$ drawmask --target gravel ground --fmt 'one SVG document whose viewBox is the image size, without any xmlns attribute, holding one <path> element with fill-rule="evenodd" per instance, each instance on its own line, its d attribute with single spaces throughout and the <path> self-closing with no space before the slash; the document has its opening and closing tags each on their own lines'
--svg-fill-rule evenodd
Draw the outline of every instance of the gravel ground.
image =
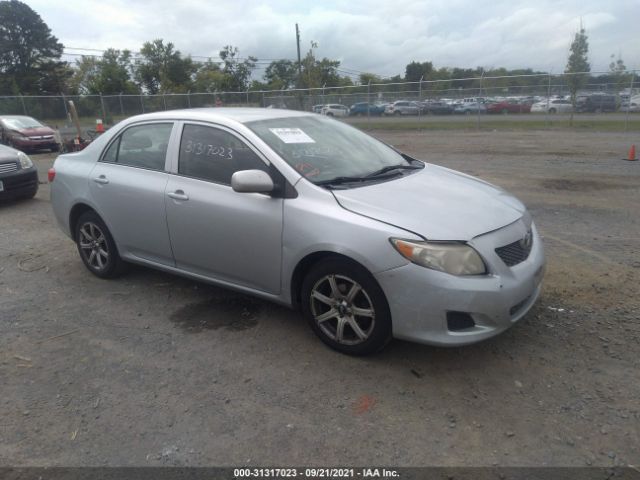
<svg viewBox="0 0 640 480">
<path fill-rule="evenodd" d="M 529 206 L 544 237 L 549 267 L 540 301 L 521 322 L 497 338 L 467 348 L 435 348 L 395 341 L 380 355 L 364 358 L 348 358 L 322 346 L 296 312 L 253 298 L 143 268 L 134 268 L 120 280 L 103 281 L 86 272 L 72 244 L 57 228 L 50 207 L 48 186 L 43 184 L 35 200 L 0 204 L 0 465 L 29 466 L 283 465 L 604 466 L 640 464 L 640 343 L 640 254 L 640 162 L 623 162 L 632 135 L 567 132 L 378 132 L 374 134 L 419 158 L 476 175 L 512 191 Z M 52 155 L 34 155 L 44 180 Z"/>
</svg>

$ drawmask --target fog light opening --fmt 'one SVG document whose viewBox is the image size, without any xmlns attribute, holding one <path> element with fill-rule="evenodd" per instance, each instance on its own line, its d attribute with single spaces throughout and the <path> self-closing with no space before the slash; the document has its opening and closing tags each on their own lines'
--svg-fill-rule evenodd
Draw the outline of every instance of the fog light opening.
<svg viewBox="0 0 640 480">
<path fill-rule="evenodd" d="M 448 330 L 454 332 L 466 330 L 475 327 L 475 323 L 473 319 L 469 313 L 463 312 L 449 311 L 451 312 L 447 312 L 447 326 Z"/>
</svg>

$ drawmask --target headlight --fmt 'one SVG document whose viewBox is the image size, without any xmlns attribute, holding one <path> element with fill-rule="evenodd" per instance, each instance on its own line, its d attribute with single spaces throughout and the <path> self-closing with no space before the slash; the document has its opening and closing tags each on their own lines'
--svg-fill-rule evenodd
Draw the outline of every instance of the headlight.
<svg viewBox="0 0 640 480">
<path fill-rule="evenodd" d="M 410 241 L 392 238 L 391 242 L 400 254 L 412 262 L 421 266 L 455 275 L 475 275 L 484 274 L 487 272 L 485 264 L 478 253 L 471 247 L 462 243 L 455 243 Z"/>
<path fill-rule="evenodd" d="M 33 167 L 33 163 L 29 156 L 22 152 L 18 152 L 18 157 L 22 169 L 28 169 L 32 167 Z"/>
</svg>

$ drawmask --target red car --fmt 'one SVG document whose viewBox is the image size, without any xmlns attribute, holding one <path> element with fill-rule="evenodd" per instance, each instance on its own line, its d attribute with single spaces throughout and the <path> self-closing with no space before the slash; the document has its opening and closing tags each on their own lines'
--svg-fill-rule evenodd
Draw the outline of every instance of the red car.
<svg viewBox="0 0 640 480">
<path fill-rule="evenodd" d="M 30 151 L 42 149 L 48 149 L 55 152 L 60 150 L 60 145 L 56 137 L 54 130 L 27 116 L 0 116 L 0 140 L 2 143 L 22 151 Z"/>
<path fill-rule="evenodd" d="M 493 103 L 486 105 L 487 113 L 491 113 L 495 114 L 500 113 L 504 114 L 513 113 L 530 113 L 531 108 L 531 104 L 527 103 L 522 103 L 515 101 L 510 101 L 507 100 L 496 103 Z"/>
</svg>

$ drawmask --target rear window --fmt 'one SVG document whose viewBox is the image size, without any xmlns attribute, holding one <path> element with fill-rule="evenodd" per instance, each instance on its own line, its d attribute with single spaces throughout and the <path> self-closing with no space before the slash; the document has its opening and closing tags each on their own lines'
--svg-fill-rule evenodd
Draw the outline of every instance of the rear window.
<svg viewBox="0 0 640 480">
<path fill-rule="evenodd" d="M 103 155 L 101 161 L 109 163 L 115 163 L 123 165 L 160 171 L 164 171 L 167 148 L 173 125 L 172 123 L 153 123 L 155 124 L 139 125 L 128 128 L 113 141 Z"/>
</svg>

